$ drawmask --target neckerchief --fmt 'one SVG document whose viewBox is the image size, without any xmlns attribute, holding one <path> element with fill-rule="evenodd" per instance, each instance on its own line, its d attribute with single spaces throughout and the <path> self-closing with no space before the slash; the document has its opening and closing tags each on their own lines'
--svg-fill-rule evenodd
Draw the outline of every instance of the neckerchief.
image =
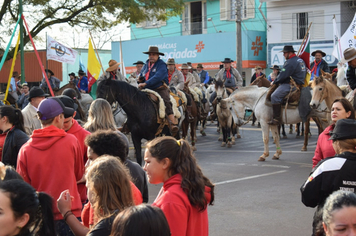
<svg viewBox="0 0 356 236">
<path fill-rule="evenodd" d="M 317 68 L 319 64 L 320 64 L 322 60 L 321 60 L 318 62 L 317 63 L 315 59 L 314 61 L 314 65 L 311 71 L 311 74 L 313 74 L 313 71 L 315 76 L 317 72 Z"/>
<path fill-rule="evenodd" d="M 113 80 L 116 80 L 116 74 L 112 72 L 110 72 L 111 75 Z"/>
<path fill-rule="evenodd" d="M 151 64 L 150 62 L 149 64 L 148 68 L 149 67 L 148 71 L 145 75 L 146 81 L 149 79 L 149 75 L 150 71 L 152 68 L 154 64 L 154 63 Z"/>
<path fill-rule="evenodd" d="M 168 77 L 169 83 L 170 83 L 172 76 L 174 72 L 174 70 L 171 74 L 169 70 L 168 69 Z"/>
<path fill-rule="evenodd" d="M 227 79 L 231 79 L 231 68 L 228 70 L 226 70 L 226 77 Z"/>
<path fill-rule="evenodd" d="M 184 78 L 184 82 L 186 82 L 186 75 L 183 74 Z"/>
<path fill-rule="evenodd" d="M 80 89 L 80 85 L 81 79 L 80 77 L 77 85 L 78 89 Z"/>
</svg>

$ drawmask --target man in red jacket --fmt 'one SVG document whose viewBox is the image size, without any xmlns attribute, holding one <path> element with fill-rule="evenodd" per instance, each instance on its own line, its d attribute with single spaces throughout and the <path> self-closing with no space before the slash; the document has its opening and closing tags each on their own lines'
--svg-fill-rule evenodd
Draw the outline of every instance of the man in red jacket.
<svg viewBox="0 0 356 236">
<path fill-rule="evenodd" d="M 75 104 L 73 99 L 65 95 L 59 95 L 61 96 L 57 96 L 61 101 L 64 105 L 66 107 L 72 108 L 74 111 L 74 113 L 70 115 L 64 115 L 64 123 L 63 128 L 67 133 L 72 134 L 76 137 L 79 142 L 82 152 L 83 156 L 82 161 L 83 159 L 83 163 L 84 167 L 87 161 L 88 157 L 87 156 L 87 147 L 84 143 L 86 136 L 90 134 L 90 132 L 81 127 L 78 122 L 74 119 L 76 112 Z M 81 197 L 82 204 L 85 204 L 87 201 L 87 190 L 85 185 L 85 181 L 84 177 L 81 181 L 77 182 L 78 186 L 78 190 Z"/>
<path fill-rule="evenodd" d="M 38 129 L 34 131 L 29 141 L 23 145 L 19 152 L 17 166 L 17 171 L 23 178 L 27 182 L 33 186 L 38 191 L 45 192 L 54 198 L 53 205 L 54 218 L 56 225 L 57 235 L 73 235 L 56 206 L 55 201 L 59 197 L 61 192 L 68 189 L 73 197 L 71 211 L 76 217 L 80 217 L 82 206 L 80 196 L 78 192 L 77 183 L 82 177 L 84 173 L 83 156 L 79 142 L 75 136 L 67 133 L 63 130 L 64 116 L 73 115 L 75 110 L 64 106 L 62 102 L 57 98 L 47 98 L 40 103 L 38 109 L 38 115 L 42 125 L 42 129 Z"/>
</svg>

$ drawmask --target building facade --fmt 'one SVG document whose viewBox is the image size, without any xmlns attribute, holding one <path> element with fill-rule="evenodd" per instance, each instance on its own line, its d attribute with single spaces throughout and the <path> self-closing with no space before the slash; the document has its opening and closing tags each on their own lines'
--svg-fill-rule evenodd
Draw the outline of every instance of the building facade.
<svg viewBox="0 0 356 236">
<path fill-rule="evenodd" d="M 126 70 L 129 73 L 136 69 L 132 64 L 138 60 L 147 61 L 147 55 L 141 53 L 148 50 L 149 46 L 158 46 L 160 51 L 166 54 L 160 58 L 166 61 L 170 58 L 174 58 L 178 67 L 183 63 L 190 62 L 195 66 L 199 63 L 203 64 L 205 70 L 211 71 L 210 75 L 214 75 L 224 58 L 230 58 L 236 62 L 236 39 L 237 41 L 236 32 L 236 9 L 237 0 L 210 0 L 206 1 L 185 1 L 183 14 L 179 16 L 170 18 L 164 22 L 153 19 L 148 20 L 139 24 L 131 24 L 131 40 L 122 42 L 122 52 Z M 254 67 L 258 65 L 266 68 L 267 52 L 266 43 L 266 10 L 265 3 L 260 3 L 259 0 L 241 0 L 242 4 L 241 10 L 242 14 L 241 34 L 242 42 L 242 63 L 243 69 L 242 74 L 249 80 Z M 120 61 L 120 42 L 112 42 L 112 56 L 115 60 Z"/>
</svg>

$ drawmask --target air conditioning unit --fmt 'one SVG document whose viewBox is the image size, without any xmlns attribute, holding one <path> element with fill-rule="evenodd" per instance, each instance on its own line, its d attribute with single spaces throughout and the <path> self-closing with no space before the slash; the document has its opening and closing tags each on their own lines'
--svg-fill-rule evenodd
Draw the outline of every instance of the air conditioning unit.
<svg viewBox="0 0 356 236">
<path fill-rule="evenodd" d="M 352 8 L 356 8 L 356 1 L 349 1 L 349 7 Z"/>
</svg>

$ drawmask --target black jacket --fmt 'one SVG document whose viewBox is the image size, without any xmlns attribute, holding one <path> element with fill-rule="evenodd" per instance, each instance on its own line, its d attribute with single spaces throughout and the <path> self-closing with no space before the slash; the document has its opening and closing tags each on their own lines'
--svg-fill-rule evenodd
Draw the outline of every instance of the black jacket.
<svg viewBox="0 0 356 236">
<path fill-rule="evenodd" d="M 356 71 L 355 73 L 356 68 L 353 67 L 349 65 L 348 69 L 346 74 L 347 80 L 352 90 L 354 90 L 356 87 Z"/>
<path fill-rule="evenodd" d="M 326 199 L 329 195 L 335 191 L 340 190 L 344 190 L 351 191 L 355 192 L 356 188 L 356 153 L 345 152 L 334 157 L 327 158 L 318 163 L 305 183 L 301 186 L 302 201 L 306 206 L 310 207 L 314 207 L 318 205 L 323 205 Z"/>
<path fill-rule="evenodd" d="M 324 59 L 321 59 L 320 66 L 320 70 L 324 70 L 322 71 L 330 73 L 330 69 L 327 63 Z M 313 67 L 315 63 L 314 60 L 310 65 L 310 69 L 313 69 Z M 321 75 L 320 71 L 319 70 L 319 75 Z"/>
<path fill-rule="evenodd" d="M 27 142 L 29 138 L 26 133 L 14 127 L 14 128 L 7 133 L 4 144 L 2 152 L 2 162 L 6 165 L 10 165 L 14 167 L 16 169 L 17 162 L 17 158 L 19 151 L 23 144 Z"/>
</svg>

